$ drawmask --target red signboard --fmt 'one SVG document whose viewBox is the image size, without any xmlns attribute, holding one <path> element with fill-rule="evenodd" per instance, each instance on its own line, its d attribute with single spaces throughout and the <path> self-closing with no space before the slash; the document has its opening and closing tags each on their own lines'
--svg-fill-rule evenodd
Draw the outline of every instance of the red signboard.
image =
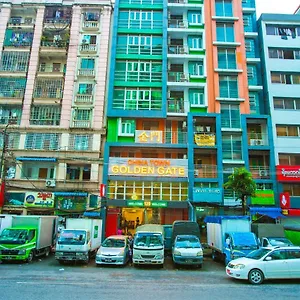
<svg viewBox="0 0 300 300">
<path fill-rule="evenodd" d="M 289 209 L 288 212 L 288 216 L 298 216 L 299 218 L 300 214 L 300 209 Z"/>
<path fill-rule="evenodd" d="M 300 166 L 288 166 L 280 165 L 276 167 L 277 180 L 281 182 L 300 182 Z"/>
<path fill-rule="evenodd" d="M 106 195 L 106 185 L 104 184 L 100 184 L 100 197 L 105 197 Z"/>
<path fill-rule="evenodd" d="M 290 194 L 287 192 L 283 192 L 285 193 L 280 193 L 280 205 L 282 209 L 289 209 L 290 207 Z"/>
<path fill-rule="evenodd" d="M 5 183 L 3 180 L 0 184 L 0 207 L 3 207 L 4 206 L 5 196 Z"/>
</svg>

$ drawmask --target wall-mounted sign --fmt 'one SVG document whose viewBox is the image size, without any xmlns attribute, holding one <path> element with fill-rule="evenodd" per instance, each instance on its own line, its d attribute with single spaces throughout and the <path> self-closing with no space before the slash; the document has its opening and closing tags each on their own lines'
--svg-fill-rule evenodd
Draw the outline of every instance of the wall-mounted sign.
<svg viewBox="0 0 300 300">
<path fill-rule="evenodd" d="M 141 130 L 140 130 L 136 130 L 135 133 L 135 142 L 138 143 L 162 143 L 162 131 Z"/>
<path fill-rule="evenodd" d="M 251 204 L 254 205 L 273 205 L 275 204 L 274 191 L 272 190 L 256 190 L 256 194 L 255 197 L 251 197 Z"/>
<path fill-rule="evenodd" d="M 283 209 L 289 209 L 290 207 L 290 194 L 288 192 L 287 192 L 280 193 L 280 197 L 279 195 L 280 201 L 280 207 Z"/>
<path fill-rule="evenodd" d="M 55 197 L 56 201 L 56 205 L 57 209 L 62 210 L 82 211 L 83 211 L 86 209 L 87 203 L 87 197 L 85 196 L 57 196 Z"/>
<path fill-rule="evenodd" d="M 49 208 L 53 208 L 54 206 L 54 193 L 48 192 L 27 192 L 25 195 L 25 199 L 24 203 L 25 207 L 30 207 Z"/>
<path fill-rule="evenodd" d="M 172 177 L 188 177 L 188 159 L 162 159 L 140 158 L 124 158 L 110 157 L 109 160 L 109 175 L 134 176 L 149 176 Z"/>
<path fill-rule="evenodd" d="M 127 201 L 127 206 L 134 207 L 145 207 L 160 208 L 164 208 L 168 207 L 168 202 L 166 201 L 150 201 L 134 200 L 132 201 Z"/>
<path fill-rule="evenodd" d="M 194 187 L 193 190 L 193 202 L 197 203 L 197 202 L 221 203 L 222 201 L 222 192 L 220 188 L 200 188 Z"/>
<path fill-rule="evenodd" d="M 197 146 L 215 146 L 215 135 L 213 134 L 208 134 L 202 133 L 200 134 L 195 134 L 194 137 L 195 142 Z"/>
<path fill-rule="evenodd" d="M 278 165 L 280 166 L 276 166 L 276 168 L 277 180 L 281 182 L 289 181 L 289 182 L 293 181 L 294 182 L 300 182 L 300 166 L 288 166 Z"/>
</svg>

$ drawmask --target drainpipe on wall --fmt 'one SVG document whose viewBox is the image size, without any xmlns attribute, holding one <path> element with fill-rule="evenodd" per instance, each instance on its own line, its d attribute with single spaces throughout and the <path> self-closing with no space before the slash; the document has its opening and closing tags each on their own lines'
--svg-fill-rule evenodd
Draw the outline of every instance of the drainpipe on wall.
<svg viewBox="0 0 300 300">
<path fill-rule="evenodd" d="M 189 220 L 192 221 L 196 222 L 195 208 L 194 207 L 188 199 L 187 202 L 189 206 L 190 210 L 189 208 Z"/>
</svg>

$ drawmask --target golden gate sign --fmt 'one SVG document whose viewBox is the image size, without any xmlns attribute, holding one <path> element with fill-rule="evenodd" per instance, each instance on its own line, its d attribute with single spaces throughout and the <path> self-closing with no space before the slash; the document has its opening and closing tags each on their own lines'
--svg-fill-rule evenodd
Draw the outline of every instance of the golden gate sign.
<svg viewBox="0 0 300 300">
<path fill-rule="evenodd" d="M 110 157 L 109 160 L 109 175 L 113 175 L 126 176 L 124 175 L 133 176 L 151 176 L 174 177 L 188 177 L 188 163 L 187 159 L 159 159 L 143 158 L 139 159 L 127 158 L 120 158 Z"/>
</svg>

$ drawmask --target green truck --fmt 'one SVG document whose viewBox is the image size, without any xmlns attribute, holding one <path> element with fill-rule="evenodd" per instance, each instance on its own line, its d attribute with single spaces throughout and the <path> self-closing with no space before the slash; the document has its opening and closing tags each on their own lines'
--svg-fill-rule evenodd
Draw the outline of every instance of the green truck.
<svg viewBox="0 0 300 300">
<path fill-rule="evenodd" d="M 286 238 L 287 238 L 295 245 L 300 246 L 300 226 L 284 226 L 285 234 Z"/>
<path fill-rule="evenodd" d="M 0 261 L 24 261 L 31 262 L 34 257 L 45 256 L 49 255 L 56 241 L 57 233 L 57 217 L 53 216 L 13 216 L 11 222 L 11 226 L 2 230 L 0 237 Z"/>
</svg>

